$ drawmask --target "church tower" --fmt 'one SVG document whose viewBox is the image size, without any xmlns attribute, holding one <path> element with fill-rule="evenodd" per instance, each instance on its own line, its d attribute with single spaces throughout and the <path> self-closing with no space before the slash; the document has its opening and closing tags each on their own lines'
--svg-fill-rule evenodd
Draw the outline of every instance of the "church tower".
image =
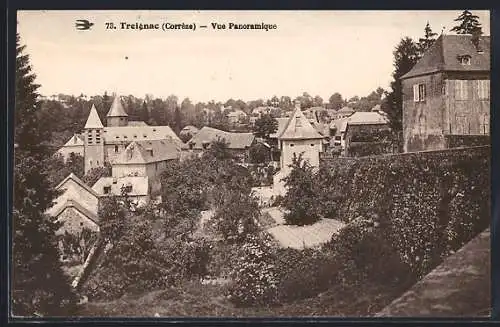
<svg viewBox="0 0 500 327">
<path fill-rule="evenodd" d="M 294 155 L 298 156 L 302 155 L 303 160 L 307 161 L 313 168 L 319 168 L 319 158 L 320 154 L 323 150 L 323 141 L 324 137 L 315 129 L 304 115 L 300 107 L 300 102 L 295 103 L 296 107 L 289 119 L 282 132 L 278 137 L 279 147 L 281 149 L 280 166 L 280 171 L 274 177 L 274 189 L 277 194 L 284 195 L 285 191 L 282 179 L 286 177 L 291 171 L 290 166 L 293 162 Z"/>
<path fill-rule="evenodd" d="M 115 95 L 113 102 L 109 111 L 106 117 L 107 125 L 107 127 L 112 127 L 127 126 L 128 124 L 128 115 L 125 111 L 121 103 L 119 95 Z"/>
<path fill-rule="evenodd" d="M 85 173 L 87 173 L 90 169 L 104 166 L 104 144 L 103 133 L 104 127 L 99 117 L 96 109 L 94 105 L 92 105 L 90 113 L 84 128 L 84 161 Z"/>
</svg>

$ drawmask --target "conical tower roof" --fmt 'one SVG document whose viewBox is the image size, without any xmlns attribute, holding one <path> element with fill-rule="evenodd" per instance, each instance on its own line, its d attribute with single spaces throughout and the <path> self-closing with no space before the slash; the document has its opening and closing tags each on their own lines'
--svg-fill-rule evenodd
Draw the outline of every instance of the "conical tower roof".
<svg viewBox="0 0 500 327">
<path fill-rule="evenodd" d="M 110 109 L 107 115 L 107 117 L 128 117 L 128 115 L 125 111 L 121 103 L 120 98 L 117 94 L 114 99 Z"/>
<path fill-rule="evenodd" d="M 300 104 L 297 103 L 294 111 L 287 123 L 281 134 L 278 138 L 284 140 L 295 140 L 318 139 L 323 139 L 324 137 L 313 127 L 309 121 L 304 115 L 300 107 Z"/>
<path fill-rule="evenodd" d="M 93 129 L 102 128 L 104 127 L 100 119 L 94 104 L 93 104 L 90 111 L 89 116 L 86 123 L 84 128 L 87 129 Z"/>
</svg>

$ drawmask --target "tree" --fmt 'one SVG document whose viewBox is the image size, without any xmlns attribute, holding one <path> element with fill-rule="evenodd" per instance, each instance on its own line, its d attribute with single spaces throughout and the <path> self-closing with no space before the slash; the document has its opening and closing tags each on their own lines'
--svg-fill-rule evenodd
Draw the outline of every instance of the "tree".
<svg viewBox="0 0 500 327">
<path fill-rule="evenodd" d="M 391 83 L 391 91 L 386 94 L 385 103 L 383 103 L 382 109 L 388 114 L 391 126 L 394 131 L 402 131 L 402 107 L 403 103 L 402 92 L 401 76 L 409 72 L 419 59 L 419 51 L 418 47 L 411 38 L 405 36 L 396 47 L 393 53 L 394 57 L 394 61 L 393 64 L 395 69 L 392 75 L 394 80 Z"/>
<path fill-rule="evenodd" d="M 250 161 L 253 163 L 258 164 L 269 162 L 271 158 L 270 157 L 270 149 L 266 146 L 263 144 L 259 142 L 254 145 L 251 146 L 249 150 Z"/>
<path fill-rule="evenodd" d="M 340 93 L 336 92 L 338 93 L 334 93 L 331 97 L 330 95 L 329 101 L 331 109 L 337 110 L 341 109 L 345 102 L 342 97 Z"/>
<path fill-rule="evenodd" d="M 75 308 L 76 298 L 70 285 L 68 277 L 64 274 L 58 248 L 58 243 L 55 233 L 62 225 L 45 214 L 46 210 L 51 207 L 53 199 L 59 194 L 52 186 L 51 188 L 46 165 L 47 154 L 39 144 L 41 140 L 48 136 L 47 131 L 39 125 L 37 114 L 40 109 L 36 91 L 39 86 L 34 83 L 35 75 L 31 73 L 31 68 L 28 55 L 23 54 L 25 47 L 20 45 L 20 39 L 17 34 L 16 41 L 16 124 L 14 141 L 16 145 L 14 160 L 13 214 L 12 219 L 13 226 L 12 273 L 11 285 L 12 293 L 12 315 L 29 316 L 36 314 L 44 316 L 51 315 L 71 315 Z"/>
<path fill-rule="evenodd" d="M 469 10 L 465 10 L 453 21 L 460 22 L 459 24 L 453 27 L 450 31 L 459 34 L 467 34 L 474 35 L 476 34 L 481 35 L 483 34 L 481 25 L 479 21 L 479 17 L 472 14 Z"/>
<path fill-rule="evenodd" d="M 260 214 L 257 200 L 249 194 L 228 189 L 223 186 L 223 190 L 220 195 L 222 202 L 220 206 L 216 210 L 214 216 L 210 221 L 214 229 L 228 242 L 239 242 L 245 239 L 250 234 L 254 233 L 256 230 L 256 222 Z"/>
<path fill-rule="evenodd" d="M 71 153 L 66 162 L 60 154 L 56 154 L 48 159 L 46 166 L 48 170 L 51 186 L 55 186 L 58 184 L 71 173 L 75 174 L 79 178 L 83 178 L 84 174 L 84 158 L 79 154 Z"/>
<path fill-rule="evenodd" d="M 295 153 L 290 168 L 292 168 L 290 173 L 284 180 L 287 192 L 283 200 L 283 205 L 288 211 L 284 216 L 286 223 L 294 225 L 308 225 L 314 223 L 320 219 L 318 212 L 319 204 L 317 200 L 316 184 L 315 181 L 313 168 L 307 161 L 303 160 L 302 153 L 298 157 Z"/>
<path fill-rule="evenodd" d="M 144 101 L 142 105 L 142 108 L 140 114 L 140 120 L 146 122 L 146 123 L 149 122 L 149 111 L 148 107 L 146 103 L 146 101 Z"/>
<path fill-rule="evenodd" d="M 425 52 L 434 44 L 437 33 L 434 33 L 431 28 L 429 22 L 427 22 L 427 23 L 424 30 L 425 33 L 424 38 L 419 38 L 418 49 L 419 47 L 419 57 L 422 57 Z"/>
<path fill-rule="evenodd" d="M 269 138 L 269 135 L 276 132 L 278 128 L 278 124 L 277 120 L 269 115 L 262 115 L 260 118 L 255 121 L 254 128 L 254 134 L 258 137 L 265 138 Z"/>
<path fill-rule="evenodd" d="M 318 107 L 323 105 L 323 99 L 318 95 L 316 95 L 313 100 L 313 106 L 317 106 Z"/>
<path fill-rule="evenodd" d="M 82 181 L 84 182 L 91 187 L 101 178 L 103 177 L 107 177 L 112 175 L 112 169 L 110 164 L 109 163 L 105 163 L 104 167 L 96 167 L 91 169 L 83 176 Z"/>
</svg>

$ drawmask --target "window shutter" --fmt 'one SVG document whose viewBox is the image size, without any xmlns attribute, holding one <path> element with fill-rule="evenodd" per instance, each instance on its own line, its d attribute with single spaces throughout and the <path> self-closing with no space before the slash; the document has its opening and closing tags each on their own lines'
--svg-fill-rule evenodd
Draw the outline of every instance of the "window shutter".
<svg viewBox="0 0 500 327">
<path fill-rule="evenodd" d="M 419 93 L 418 84 L 414 84 L 416 85 L 413 85 L 413 90 L 414 102 L 418 102 L 419 100 Z"/>
<path fill-rule="evenodd" d="M 424 84 L 420 85 L 422 86 L 422 94 L 421 99 L 422 101 L 425 100 L 426 96 L 426 85 Z"/>
</svg>

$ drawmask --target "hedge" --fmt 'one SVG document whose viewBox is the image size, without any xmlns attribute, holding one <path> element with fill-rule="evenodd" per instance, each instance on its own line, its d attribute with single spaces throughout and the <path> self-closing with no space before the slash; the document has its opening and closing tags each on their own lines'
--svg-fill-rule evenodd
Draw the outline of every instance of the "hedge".
<svg viewBox="0 0 500 327">
<path fill-rule="evenodd" d="M 434 267 L 445 257 L 456 250 L 489 225 L 490 219 L 490 146 L 472 148 L 361 158 L 351 163 L 349 168 L 338 166 L 342 161 L 330 161 L 322 171 L 324 175 L 329 168 L 331 174 L 336 175 L 337 183 L 324 184 L 318 197 L 324 201 L 318 205 L 324 206 L 324 212 L 336 213 L 336 217 L 348 223 L 361 219 L 372 219 L 380 226 L 385 226 L 386 237 L 405 263 L 409 265 L 415 276 L 421 277 Z M 318 182 L 325 180 L 325 176 L 321 176 Z M 328 198 L 332 194 L 337 196 Z"/>
</svg>

